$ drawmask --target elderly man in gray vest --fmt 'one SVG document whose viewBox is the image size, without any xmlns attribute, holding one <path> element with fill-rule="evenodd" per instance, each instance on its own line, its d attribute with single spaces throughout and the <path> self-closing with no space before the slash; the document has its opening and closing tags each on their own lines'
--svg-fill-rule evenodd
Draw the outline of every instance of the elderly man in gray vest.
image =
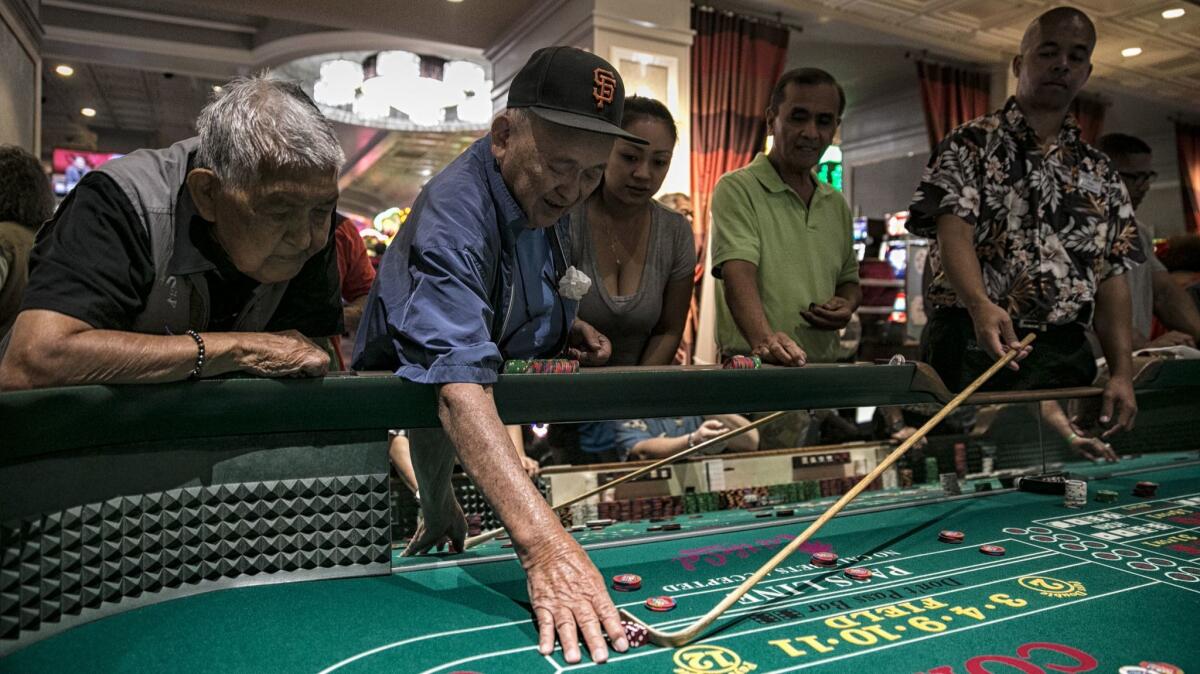
<svg viewBox="0 0 1200 674">
<path fill-rule="evenodd" d="M 89 172 L 39 233 L 31 256 L 29 285 L 0 362 L 0 389 L 9 390 L 91 383 L 146 383 L 174 381 L 240 371 L 262 376 L 320 376 L 328 370 L 329 354 L 317 343 L 343 330 L 335 251 L 330 229 L 338 195 L 337 176 L 344 157 L 330 124 L 297 85 L 262 77 L 233 81 L 200 113 L 197 136 L 161 150 L 140 150 Z"/>
</svg>

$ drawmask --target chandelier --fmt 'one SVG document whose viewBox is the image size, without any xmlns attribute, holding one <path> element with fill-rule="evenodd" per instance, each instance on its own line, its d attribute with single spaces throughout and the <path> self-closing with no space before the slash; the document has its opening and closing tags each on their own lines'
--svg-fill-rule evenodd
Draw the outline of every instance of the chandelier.
<svg viewBox="0 0 1200 674">
<path fill-rule="evenodd" d="M 371 53 L 360 62 L 346 58 L 336 58 L 320 63 L 318 78 L 312 86 L 313 99 L 321 106 L 352 115 L 365 123 L 387 126 L 404 121 L 419 127 L 439 127 L 456 122 L 468 125 L 486 125 L 493 115 L 490 97 L 492 86 L 482 66 L 469 61 L 451 60 L 399 50 Z"/>
</svg>

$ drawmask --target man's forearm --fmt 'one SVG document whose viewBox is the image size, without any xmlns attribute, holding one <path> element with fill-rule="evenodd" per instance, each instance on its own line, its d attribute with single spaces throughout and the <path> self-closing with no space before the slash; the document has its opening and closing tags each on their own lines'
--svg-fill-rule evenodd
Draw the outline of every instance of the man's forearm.
<svg viewBox="0 0 1200 674">
<path fill-rule="evenodd" d="M 1132 377 L 1132 328 L 1130 294 L 1127 277 L 1123 274 L 1102 281 L 1096 292 L 1094 328 L 1108 365 L 1111 378 Z"/>
<path fill-rule="evenodd" d="M 650 438 L 636 443 L 631 450 L 631 455 L 638 458 L 658 459 L 670 456 L 684 450 L 688 445 L 690 435 Z"/>
<path fill-rule="evenodd" d="M 937 234 L 941 264 L 948 280 L 962 304 L 969 309 L 984 303 L 990 302 L 983 282 L 981 269 L 974 244 L 972 226 L 961 218 L 947 213 L 937 218 Z"/>
<path fill-rule="evenodd" d="M 1040 402 L 1040 408 L 1043 419 L 1048 426 L 1064 439 L 1068 439 L 1074 432 L 1069 419 L 1059 402 L 1055 400 L 1048 400 Z"/>
<path fill-rule="evenodd" d="M 0 369 L 0 388 L 7 390 L 99 383 L 157 383 L 185 380 L 196 366 L 199 347 L 194 339 L 186 335 L 168 336 L 95 329 L 79 320 L 52 311 L 32 310 L 21 313 L 13 329 L 13 337 Z M 201 373 L 206 376 L 238 370 L 239 345 L 237 333 L 203 333 L 206 359 Z"/>
<path fill-rule="evenodd" d="M 741 452 L 758 450 L 759 441 L 759 433 L 756 428 L 729 439 L 727 446 L 730 450 Z M 728 430 L 732 430 L 743 427 L 749 423 L 748 419 L 738 414 L 720 414 L 704 417 L 708 419 L 714 419 L 722 423 Z"/>
<path fill-rule="evenodd" d="M 722 277 L 726 303 L 739 330 L 752 348 L 770 337 L 773 330 L 766 318 L 761 299 L 757 286 L 757 267 L 752 263 L 740 260 L 729 260 L 722 265 Z"/>
<path fill-rule="evenodd" d="M 1169 330 L 1176 330 L 1188 334 L 1200 343 L 1200 313 L 1188 293 L 1171 279 L 1169 272 L 1158 271 L 1153 274 L 1152 280 L 1154 312 Z"/>
<path fill-rule="evenodd" d="M 835 295 L 846 300 L 850 306 L 851 311 L 855 311 L 860 306 L 862 298 L 861 288 L 859 282 L 847 282 L 838 285 L 835 291 Z"/>
<path fill-rule="evenodd" d="M 562 529 L 559 520 L 525 473 L 508 433 L 497 412 L 490 387 L 473 384 L 445 384 L 439 390 L 439 417 L 455 448 L 464 470 L 495 510 L 509 532 L 520 554 L 530 550 L 550 532 Z M 419 481 L 421 477 L 420 459 L 415 459 Z M 422 494 L 424 498 L 425 488 L 422 482 Z"/>
</svg>

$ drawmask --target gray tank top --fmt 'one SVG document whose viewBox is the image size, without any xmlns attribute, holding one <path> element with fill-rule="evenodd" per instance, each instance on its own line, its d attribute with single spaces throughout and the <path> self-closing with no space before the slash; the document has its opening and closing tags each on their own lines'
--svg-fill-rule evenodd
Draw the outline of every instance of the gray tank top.
<svg viewBox="0 0 1200 674">
<path fill-rule="evenodd" d="M 690 277 L 694 272 L 696 261 L 693 234 L 685 217 L 655 202 L 652 211 L 645 264 L 637 291 L 631 295 L 613 296 L 608 293 L 597 270 L 596 256 L 587 219 L 586 201 L 573 209 L 570 218 L 572 264 L 592 278 L 592 287 L 579 304 L 578 316 L 601 332 L 612 342 L 612 353 L 608 365 L 637 365 L 662 311 L 665 288 L 670 282 Z"/>
</svg>

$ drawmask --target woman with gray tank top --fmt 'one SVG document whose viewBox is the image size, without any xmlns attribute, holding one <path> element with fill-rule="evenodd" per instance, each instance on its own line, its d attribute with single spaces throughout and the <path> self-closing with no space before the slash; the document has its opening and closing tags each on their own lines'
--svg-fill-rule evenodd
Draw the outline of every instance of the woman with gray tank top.
<svg viewBox="0 0 1200 674">
<path fill-rule="evenodd" d="M 578 316 L 608 337 L 613 346 L 608 365 L 669 365 L 673 361 L 683 333 L 692 292 L 696 255 L 691 227 L 685 217 L 653 200 L 669 169 L 677 139 L 676 125 L 668 109 L 659 101 L 634 95 L 625 101 L 622 127 L 650 143 L 642 146 L 618 138 L 614 144 L 601 186 L 571 213 L 571 261 L 594 281 L 579 306 Z"/>
<path fill-rule="evenodd" d="M 647 146 L 616 139 L 600 187 L 570 213 L 572 263 L 592 279 L 592 286 L 580 303 L 577 315 L 611 340 L 610 366 L 669 365 L 673 361 L 683 333 L 692 292 L 696 256 L 690 224 L 685 217 L 653 200 L 669 169 L 678 135 L 673 117 L 662 102 L 634 95 L 625 100 L 622 128 L 648 141 Z M 626 460 L 623 452 L 616 449 L 615 422 L 595 422 L 578 425 L 578 452 L 565 448 L 570 463 L 594 463 Z"/>
</svg>

